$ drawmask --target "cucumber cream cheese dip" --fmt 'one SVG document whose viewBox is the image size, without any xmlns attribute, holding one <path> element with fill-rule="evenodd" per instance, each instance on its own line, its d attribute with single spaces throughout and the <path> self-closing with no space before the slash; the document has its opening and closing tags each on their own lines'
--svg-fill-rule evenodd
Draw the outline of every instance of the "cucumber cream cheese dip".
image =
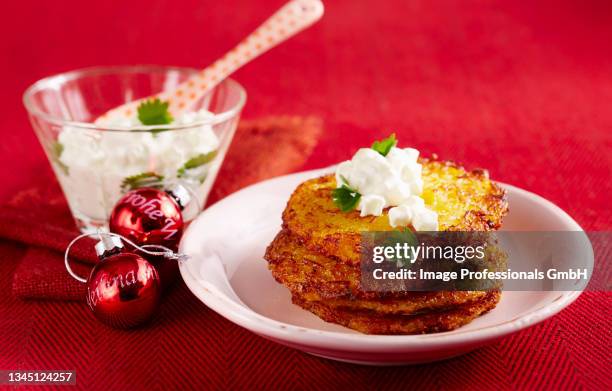
<svg viewBox="0 0 612 391">
<path fill-rule="evenodd" d="M 419 150 L 411 148 L 400 149 L 394 146 L 380 149 L 371 148 L 360 148 L 350 160 L 340 163 L 336 170 L 336 179 L 338 188 L 345 186 L 361 196 L 356 207 L 362 217 L 370 215 L 380 216 L 385 208 L 390 208 L 388 212 L 389 222 L 392 227 L 405 226 L 410 224 L 418 231 L 438 231 L 438 218 L 437 213 L 427 208 L 421 195 L 423 191 L 422 165 L 418 163 Z M 395 139 L 393 135 L 393 141 L 395 146 Z"/>
<path fill-rule="evenodd" d="M 191 128 L 163 131 L 163 125 L 160 125 L 160 131 L 147 132 L 139 131 L 130 132 L 129 127 L 143 125 L 137 118 L 121 118 L 115 123 L 105 124 L 110 127 L 116 126 L 127 130 L 123 131 L 104 131 L 70 127 L 65 127 L 61 130 L 54 148 L 56 170 L 71 207 L 75 213 L 91 220 L 106 220 L 115 203 L 128 188 L 132 180 L 146 178 L 156 180 L 178 178 L 193 182 L 196 187 L 206 179 L 212 161 L 219 146 L 219 140 L 209 124 Z M 213 114 L 205 110 L 184 114 L 173 121 L 172 125 L 180 124 L 185 125 L 202 121 L 211 118 Z"/>
</svg>

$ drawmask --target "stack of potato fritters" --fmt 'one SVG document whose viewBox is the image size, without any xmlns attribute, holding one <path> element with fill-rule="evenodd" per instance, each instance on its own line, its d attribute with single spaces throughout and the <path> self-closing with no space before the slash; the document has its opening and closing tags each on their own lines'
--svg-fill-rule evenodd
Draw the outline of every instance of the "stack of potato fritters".
<svg viewBox="0 0 612 391">
<path fill-rule="evenodd" d="M 392 231 L 386 211 L 380 216 L 360 217 L 359 211 L 341 212 L 332 200 L 332 191 L 337 187 L 333 174 L 303 182 L 293 193 L 283 214 L 283 227 L 266 251 L 265 257 L 276 280 L 286 286 L 291 292 L 294 303 L 312 312 L 326 321 L 336 323 L 368 334 L 412 334 L 451 330 L 461 326 L 494 307 L 500 299 L 499 291 L 381 292 L 366 292 L 361 287 L 361 233 L 368 231 Z M 421 159 L 423 165 L 424 197 L 427 206 L 438 213 L 440 230 L 455 231 L 490 231 L 498 229 L 508 209 L 504 191 L 490 180 L 484 171 L 466 171 L 453 163 Z"/>
</svg>

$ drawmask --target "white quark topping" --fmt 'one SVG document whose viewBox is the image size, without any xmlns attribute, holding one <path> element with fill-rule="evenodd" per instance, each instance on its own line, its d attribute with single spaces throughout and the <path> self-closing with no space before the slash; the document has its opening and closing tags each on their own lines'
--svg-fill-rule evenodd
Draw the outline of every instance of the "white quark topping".
<svg viewBox="0 0 612 391">
<path fill-rule="evenodd" d="M 360 197 L 358 209 L 360 209 L 362 217 L 368 215 L 374 215 L 379 216 L 381 215 L 386 203 L 385 198 L 379 195 L 371 194 Z"/>
<path fill-rule="evenodd" d="M 107 131 L 90 131 L 85 129 L 66 127 L 59 133 L 58 142 L 63 146 L 59 161 L 69 168 L 82 166 L 96 172 L 117 173 L 125 177 L 146 172 L 155 172 L 160 175 L 169 176 L 175 175 L 178 168 L 197 155 L 211 152 L 217 149 L 219 145 L 219 141 L 209 125 L 196 128 L 172 131 L 147 132 Z M 196 113 L 187 113 L 177 119 L 173 124 L 188 124 L 201 120 L 213 114 L 205 111 Z M 137 119 L 133 121 L 127 119 L 117 126 L 140 126 Z M 136 124 L 129 125 L 128 122 L 137 122 Z"/>
<path fill-rule="evenodd" d="M 210 124 L 180 130 L 151 132 L 133 131 L 100 131 L 65 126 L 61 131 L 57 140 L 60 146 L 60 152 L 57 161 L 66 170 L 60 170 L 58 176 L 72 207 L 93 219 L 105 219 L 113 205 L 123 193 L 122 184 L 127 177 L 147 173 L 153 173 L 168 179 L 181 176 L 197 181 L 207 176 L 208 164 L 181 170 L 189 161 L 203 155 L 213 153 L 219 148 L 219 141 Z M 214 115 L 205 110 L 182 114 L 171 125 L 196 123 L 209 118 Z M 126 118 L 104 125 L 130 128 L 141 125 L 137 118 Z M 165 125 L 158 125 L 162 130 Z"/>
<path fill-rule="evenodd" d="M 416 231 L 438 231 L 438 218 L 437 213 L 427 208 L 421 195 L 423 191 L 422 165 L 417 162 L 419 151 L 415 149 L 391 147 L 386 156 L 371 148 L 362 148 L 357 151 L 351 160 L 340 163 L 336 170 L 336 180 L 339 187 L 346 185 L 361 195 L 357 207 L 362 217 L 369 215 L 380 216 L 385 208 L 390 208 L 388 213 L 390 225 L 394 227 L 412 225 Z"/>
</svg>

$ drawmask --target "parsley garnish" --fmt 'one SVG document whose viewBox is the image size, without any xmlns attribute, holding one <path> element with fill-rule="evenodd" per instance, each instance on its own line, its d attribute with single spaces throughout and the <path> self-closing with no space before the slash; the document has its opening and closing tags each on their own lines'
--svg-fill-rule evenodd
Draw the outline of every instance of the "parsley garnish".
<svg viewBox="0 0 612 391">
<path fill-rule="evenodd" d="M 130 190 L 143 187 L 156 187 L 160 186 L 162 181 L 164 177 L 160 175 L 153 172 L 145 172 L 143 173 L 127 177 L 122 181 L 121 188 L 124 192 Z"/>
<path fill-rule="evenodd" d="M 139 105 L 137 110 L 138 114 L 138 118 L 143 125 L 164 125 L 169 124 L 173 121 L 173 117 L 168 110 L 169 104 L 168 102 L 163 102 L 157 98 L 145 101 L 144 101 Z"/>
<path fill-rule="evenodd" d="M 418 239 L 414 232 L 407 227 L 400 231 L 401 244 L 406 243 L 408 244 L 408 246 L 416 248 L 419 244 Z M 408 255 L 408 257 L 404 259 L 412 265 L 418 259 L 414 258 L 413 260 L 414 253 Z M 407 266 L 404 262 L 399 259 L 397 263 L 399 267 Z"/>
<path fill-rule="evenodd" d="M 416 247 L 419 245 L 417 236 L 407 226 L 406 228 L 390 231 L 379 232 L 384 240 L 383 241 L 384 246 L 389 247 L 395 247 L 399 243 L 402 247 L 405 243 L 410 247 Z M 386 259 L 388 261 L 397 263 L 397 267 L 404 267 L 415 262 L 416 259 L 413 260 L 414 253 L 408 252 L 407 256 L 401 259 L 394 257 Z"/>
<path fill-rule="evenodd" d="M 378 141 L 376 141 L 372 144 L 371 148 L 379 153 L 383 156 L 387 155 L 391 149 L 393 147 L 397 145 L 397 140 L 395 134 L 396 133 L 392 133 L 388 138 Z"/>
<path fill-rule="evenodd" d="M 340 177 L 344 183 L 342 183 L 341 187 L 337 188 L 332 191 L 332 199 L 334 203 L 338 206 L 341 211 L 346 212 L 351 211 L 355 209 L 362 195 L 348 185 L 348 181 L 343 177 Z"/>
<path fill-rule="evenodd" d="M 217 151 L 210 151 L 212 152 L 200 154 L 188 160 L 178 171 L 178 176 L 181 177 L 186 173 L 186 170 L 192 169 L 203 165 L 213 160 L 217 153 Z"/>
<path fill-rule="evenodd" d="M 58 141 L 54 141 L 51 145 L 51 153 L 52 159 L 60 168 L 67 176 L 69 173 L 68 168 L 65 164 L 61 162 L 60 158 L 62 153 L 64 149 L 64 146 Z"/>
</svg>

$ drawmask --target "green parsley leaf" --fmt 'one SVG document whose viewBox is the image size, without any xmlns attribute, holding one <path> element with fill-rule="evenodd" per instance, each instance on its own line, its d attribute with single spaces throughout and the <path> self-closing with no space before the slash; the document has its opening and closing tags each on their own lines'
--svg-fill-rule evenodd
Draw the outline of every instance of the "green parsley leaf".
<svg viewBox="0 0 612 391">
<path fill-rule="evenodd" d="M 372 145 L 371 148 L 379 153 L 383 156 L 386 156 L 389 152 L 391 148 L 397 145 L 397 141 L 395 133 L 393 133 L 387 138 L 379 141 L 375 141 Z"/>
<path fill-rule="evenodd" d="M 65 174 L 68 175 L 69 171 L 67 166 L 63 163 L 61 162 L 60 157 L 64 149 L 64 146 L 58 141 L 54 141 L 51 145 L 50 149 L 51 151 L 50 152 L 52 160 L 56 163 Z"/>
<path fill-rule="evenodd" d="M 341 187 L 337 188 L 332 191 L 332 199 L 334 203 L 338 206 L 341 211 L 347 212 L 351 211 L 355 209 L 362 195 L 344 183 Z"/>
<path fill-rule="evenodd" d="M 137 110 L 138 114 L 138 118 L 143 125 L 164 125 L 172 123 L 173 118 L 168 110 L 169 104 L 168 102 L 163 102 L 157 98 L 145 101 L 144 101 L 139 105 Z"/>
<path fill-rule="evenodd" d="M 131 176 L 127 177 L 122 181 L 121 188 L 124 192 L 138 188 L 145 187 L 161 187 L 161 181 L 165 178 L 161 175 L 152 172 L 143 172 L 145 173 L 138 174 Z"/>
<path fill-rule="evenodd" d="M 184 176 L 187 170 L 195 168 L 201 166 L 210 162 L 216 157 L 218 151 L 210 151 L 212 152 L 200 154 L 188 160 L 182 167 L 178 169 L 178 177 Z"/>
<path fill-rule="evenodd" d="M 410 247 L 416 247 L 419 245 L 418 240 L 415 234 L 407 227 L 403 227 L 405 228 L 392 231 L 386 231 L 381 233 L 384 239 L 384 246 L 390 247 L 394 247 L 398 244 L 402 246 L 406 244 Z M 398 267 L 404 267 L 412 264 L 412 257 L 413 253 L 409 252 L 407 258 L 398 259 L 394 257 L 386 260 L 396 263 Z"/>
<path fill-rule="evenodd" d="M 401 244 L 406 243 L 411 247 L 416 247 L 419 245 L 417 237 L 414 232 L 407 227 L 403 227 L 405 228 L 403 230 L 399 230 L 400 234 L 399 239 L 400 237 Z M 411 257 L 407 259 L 411 260 Z"/>
<path fill-rule="evenodd" d="M 342 184 L 346 184 L 347 187 L 351 187 L 349 185 L 349 181 L 342 175 L 340 175 L 341 181 L 342 179 Z"/>
</svg>

